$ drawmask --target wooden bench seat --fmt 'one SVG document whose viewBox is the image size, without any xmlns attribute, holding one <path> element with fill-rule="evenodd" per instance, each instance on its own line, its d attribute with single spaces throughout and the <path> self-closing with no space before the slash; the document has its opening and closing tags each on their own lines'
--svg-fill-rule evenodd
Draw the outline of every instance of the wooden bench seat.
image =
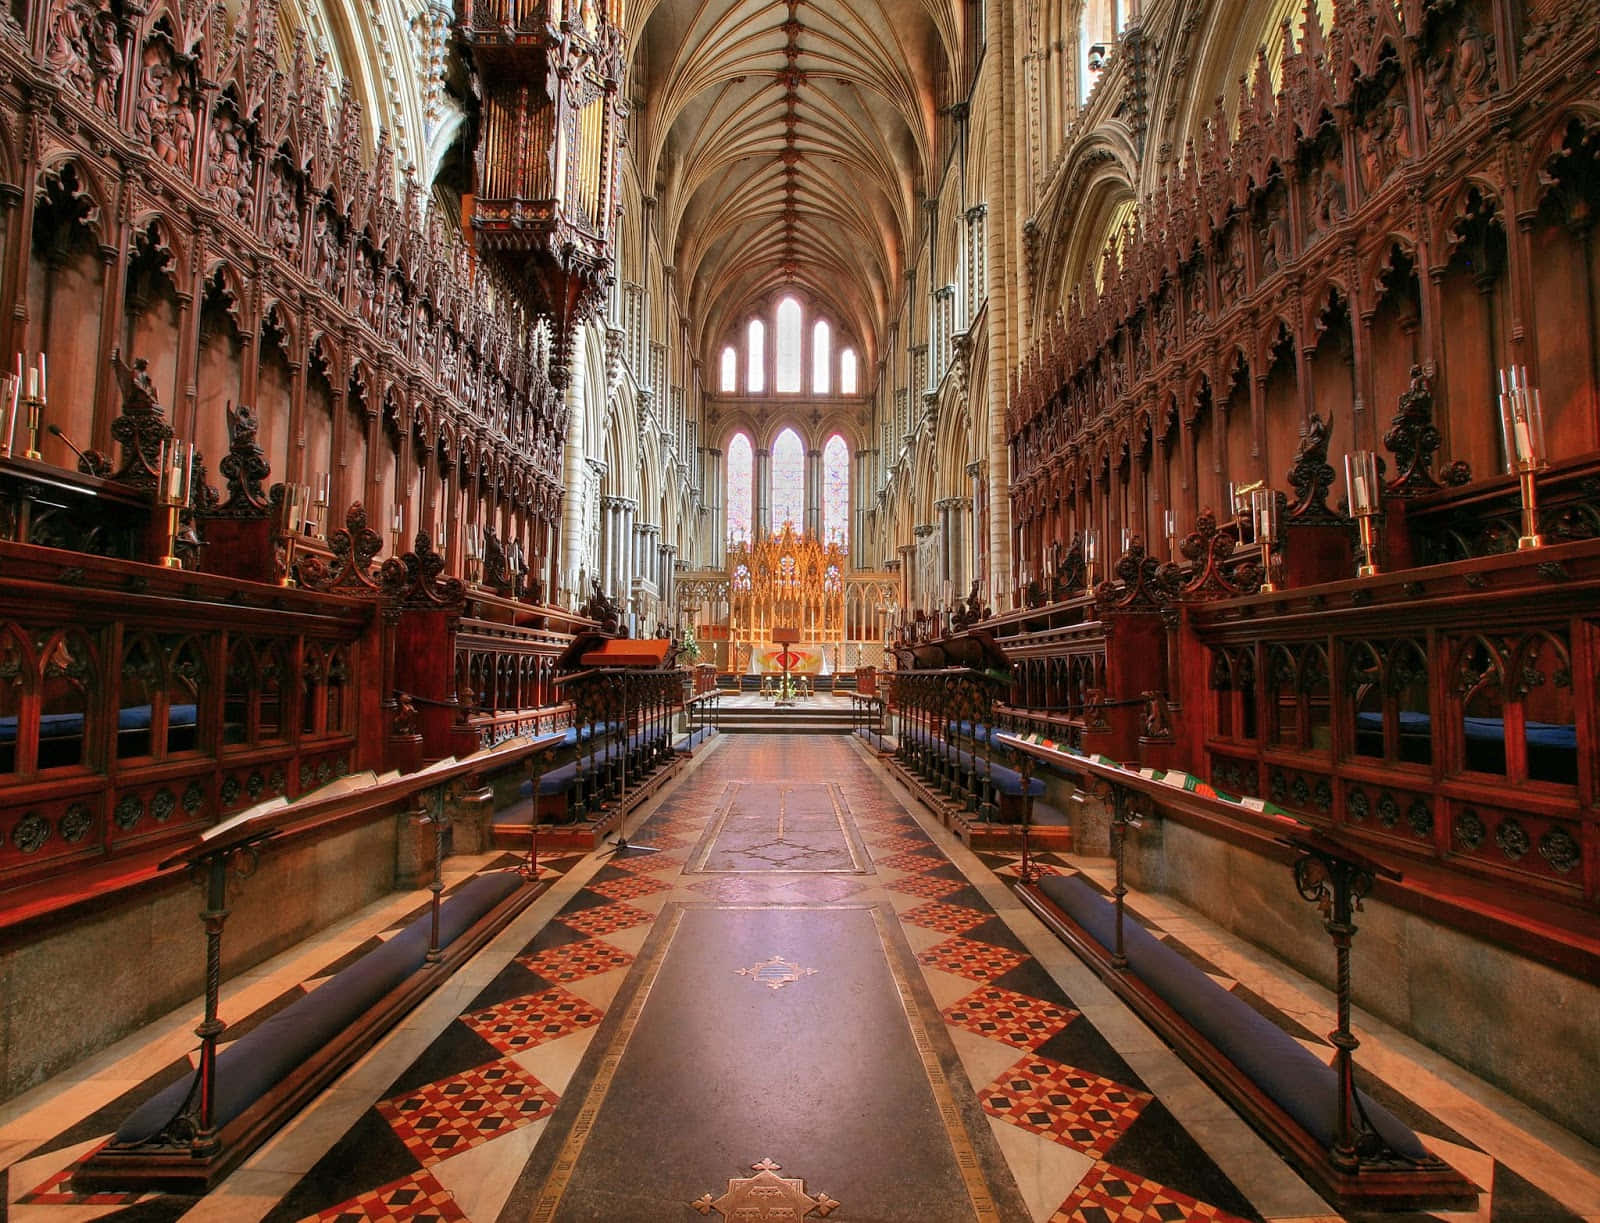
<svg viewBox="0 0 1600 1223">
<path fill-rule="evenodd" d="M 1405 1209 L 1476 1207 L 1476 1187 L 1428 1151 L 1407 1125 L 1367 1095 L 1357 1091 L 1360 1108 L 1383 1154 L 1365 1157 L 1358 1170 L 1338 1167 L 1332 1153 L 1338 1130 L 1339 1081 L 1334 1070 L 1273 1023 L 1125 915 L 1123 923 L 1123 947 L 1127 968 L 1115 968 L 1111 954 L 1116 942 L 1116 907 L 1080 876 L 1049 876 L 1017 890 L 1024 901 L 1201 1075 L 1289 1160 L 1314 1188 L 1342 1207 Z"/>
</svg>

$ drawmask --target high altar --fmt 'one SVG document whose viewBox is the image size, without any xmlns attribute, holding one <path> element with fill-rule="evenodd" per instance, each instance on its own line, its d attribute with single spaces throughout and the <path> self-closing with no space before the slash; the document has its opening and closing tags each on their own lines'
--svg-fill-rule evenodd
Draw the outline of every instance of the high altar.
<svg viewBox="0 0 1600 1223">
<path fill-rule="evenodd" d="M 899 596 L 899 577 L 890 573 L 850 570 L 847 548 L 800 532 L 787 523 L 768 537 L 729 543 L 724 569 L 686 574 L 679 585 L 680 605 L 693 616 L 698 608 L 697 637 L 704 642 L 726 642 L 726 656 L 719 651 L 718 664 L 735 673 L 775 673 L 784 670 L 781 652 L 788 650 L 790 670 L 801 673 L 831 672 L 881 662 L 884 628 Z M 780 626 L 799 628 L 799 643 L 783 647 L 773 642 L 773 631 Z"/>
</svg>

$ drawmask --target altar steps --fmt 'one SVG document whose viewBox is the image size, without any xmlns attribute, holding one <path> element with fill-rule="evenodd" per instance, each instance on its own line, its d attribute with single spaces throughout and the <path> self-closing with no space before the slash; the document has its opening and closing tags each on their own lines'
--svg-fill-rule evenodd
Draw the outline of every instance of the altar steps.
<svg viewBox="0 0 1600 1223">
<path fill-rule="evenodd" d="M 850 734 L 854 727 L 850 708 L 808 707 L 812 698 L 799 698 L 793 706 L 776 707 L 764 699 L 761 707 L 725 707 L 718 713 L 717 725 L 721 734 Z"/>
</svg>

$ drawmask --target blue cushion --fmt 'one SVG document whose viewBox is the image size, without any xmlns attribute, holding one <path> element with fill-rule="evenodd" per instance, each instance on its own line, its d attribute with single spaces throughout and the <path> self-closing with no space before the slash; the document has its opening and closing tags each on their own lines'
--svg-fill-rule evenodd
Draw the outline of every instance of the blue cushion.
<svg viewBox="0 0 1600 1223">
<path fill-rule="evenodd" d="M 1324 1148 L 1331 1149 L 1337 1133 L 1338 1084 L 1336 1073 L 1276 1025 L 1218 985 L 1207 974 L 1145 931 L 1135 920 L 1124 919 L 1124 947 L 1130 970 L 1274 1101 Z M 1040 890 L 1108 951 L 1115 944 L 1115 907 L 1078 876 L 1050 876 L 1040 881 Z M 1383 1140 L 1396 1152 L 1414 1161 L 1426 1158 L 1428 1153 L 1406 1124 L 1361 1092 L 1362 1107 Z"/>
<path fill-rule="evenodd" d="M 989 728 L 984 724 L 980 723 L 976 724 L 966 721 L 957 722 L 953 721 L 947 724 L 947 730 L 966 738 L 975 739 L 980 742 L 987 742 L 989 735 Z"/>
<path fill-rule="evenodd" d="M 431 914 L 425 913 L 408 927 L 310 993 L 219 1051 L 216 1069 L 215 1123 L 226 1126 L 421 967 L 429 945 Z M 440 946 L 451 943 L 522 884 L 521 876 L 514 871 L 483 873 L 462 886 L 442 903 L 440 917 Z M 150 1099 L 128 1117 L 114 1135 L 113 1144 L 138 1144 L 156 1135 L 178 1111 L 190 1090 L 191 1078 L 185 1077 Z"/>
<path fill-rule="evenodd" d="M 77 713 L 64 714 L 42 715 L 39 720 L 41 740 L 68 738 L 82 734 L 85 715 Z M 152 706 L 147 704 L 119 709 L 118 731 L 133 731 L 149 729 L 152 719 Z M 168 725 L 172 727 L 195 727 L 197 720 L 197 707 L 193 704 L 168 705 Z M 0 718 L 0 743 L 15 742 L 17 735 L 17 717 Z"/>
<path fill-rule="evenodd" d="M 1009 797 L 1022 797 L 1022 778 L 1018 771 L 996 764 L 989 769 L 989 775 L 997 789 L 1003 794 Z M 1027 793 L 1031 796 L 1036 797 L 1044 795 L 1045 787 L 1043 782 L 1038 776 L 1030 777 Z"/>
<path fill-rule="evenodd" d="M 1577 746 L 1576 724 L 1555 724 L 1529 721 L 1525 723 L 1528 741 L 1531 745 L 1575 751 Z M 1463 717 L 1465 737 L 1469 740 L 1496 742 L 1504 739 L 1503 719 L 1480 717 Z M 1398 711 L 1398 724 L 1402 734 L 1425 735 L 1431 731 L 1431 719 L 1428 714 L 1415 711 Z M 1382 713 L 1364 712 L 1357 715 L 1357 726 L 1364 730 L 1381 731 L 1383 726 Z"/>
</svg>

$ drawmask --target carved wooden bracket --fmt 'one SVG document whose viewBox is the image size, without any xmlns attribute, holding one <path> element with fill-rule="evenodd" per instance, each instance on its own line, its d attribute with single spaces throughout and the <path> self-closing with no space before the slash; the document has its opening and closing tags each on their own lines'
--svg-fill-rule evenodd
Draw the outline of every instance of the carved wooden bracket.
<svg viewBox="0 0 1600 1223">
<path fill-rule="evenodd" d="M 333 554 L 332 565 L 325 565 L 319 557 L 308 555 L 296 561 L 296 577 L 302 586 L 316 591 L 373 594 L 379 591 L 378 575 L 372 570 L 372 560 L 382 548 L 381 536 L 369 527 L 365 507 L 358 500 L 349 507 L 344 526 L 331 533 L 328 542 Z"/>
<path fill-rule="evenodd" d="M 1094 591 L 1099 614 L 1164 610 L 1176 601 L 1181 583 L 1178 567 L 1172 564 L 1163 564 L 1147 554 L 1142 539 L 1135 535 L 1128 549 L 1112 568 L 1113 578 L 1100 582 Z"/>
<path fill-rule="evenodd" d="M 1236 547 L 1234 537 L 1217 529 L 1215 512 L 1207 507 L 1198 517 L 1195 531 L 1188 535 L 1181 544 L 1181 553 L 1193 563 L 1193 577 L 1180 589 L 1182 599 L 1193 601 L 1227 598 L 1257 593 L 1264 579 L 1262 567 L 1253 561 L 1230 566 L 1229 561 Z"/>
<path fill-rule="evenodd" d="M 445 566 L 444 558 L 432 548 L 431 536 L 420 530 L 415 537 L 413 551 L 384 561 L 377 578 L 385 600 L 400 607 L 453 611 L 459 615 L 465 604 L 465 590 L 460 580 L 454 577 L 441 577 Z"/>
</svg>

